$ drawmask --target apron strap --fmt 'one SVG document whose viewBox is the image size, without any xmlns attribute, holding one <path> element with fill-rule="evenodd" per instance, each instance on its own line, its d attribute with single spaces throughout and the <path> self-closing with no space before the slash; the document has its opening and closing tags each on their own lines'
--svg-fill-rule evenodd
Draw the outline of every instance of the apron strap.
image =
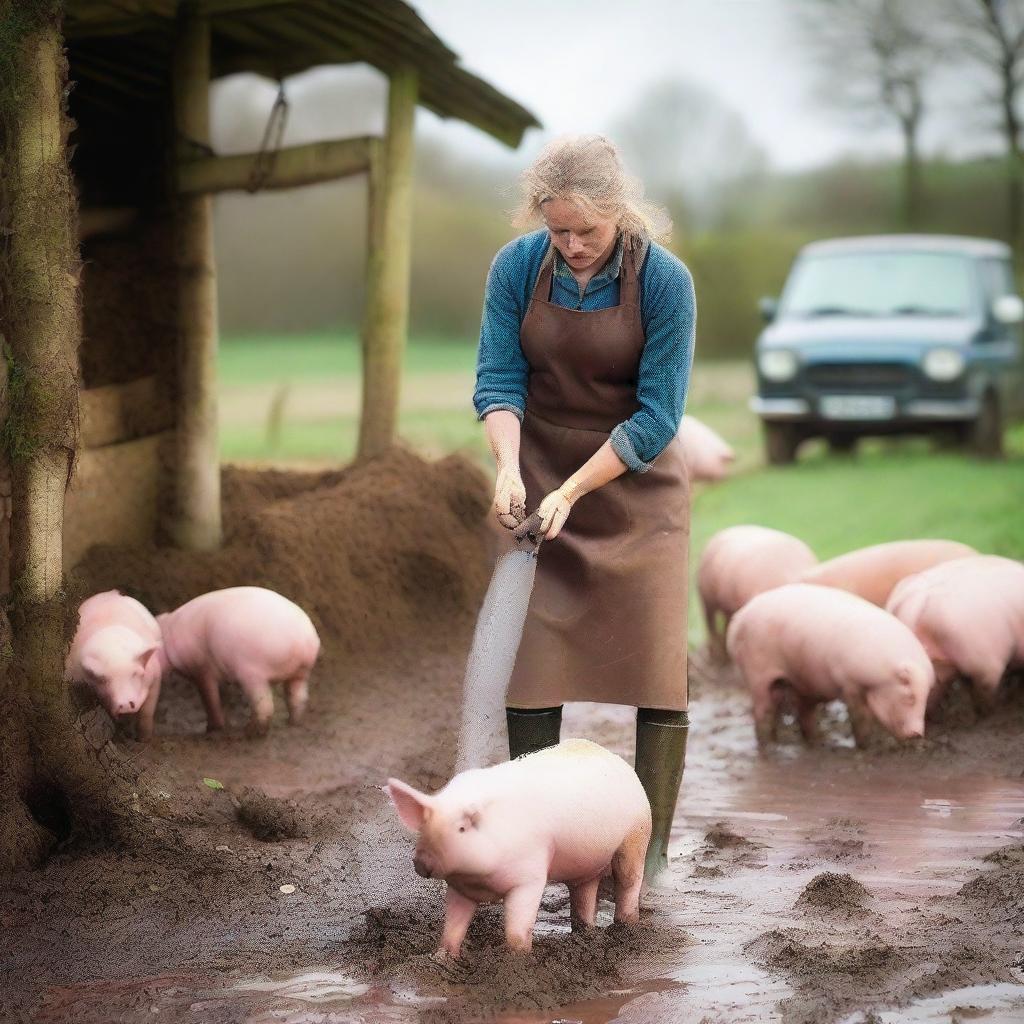
<svg viewBox="0 0 1024 1024">
<path fill-rule="evenodd" d="M 531 298 L 530 305 L 538 298 L 542 301 L 550 301 L 552 284 L 555 248 L 549 244 L 541 265 Z"/>
<path fill-rule="evenodd" d="M 636 250 L 631 243 L 625 247 L 620 273 L 620 305 L 638 305 L 638 278 L 636 266 Z"/>
</svg>

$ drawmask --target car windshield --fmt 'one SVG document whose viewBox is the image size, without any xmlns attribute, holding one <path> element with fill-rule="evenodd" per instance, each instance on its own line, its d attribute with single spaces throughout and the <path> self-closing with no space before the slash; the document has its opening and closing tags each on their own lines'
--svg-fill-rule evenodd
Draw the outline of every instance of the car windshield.
<svg viewBox="0 0 1024 1024">
<path fill-rule="evenodd" d="M 958 316 L 969 312 L 972 306 L 972 276 L 969 258 L 954 253 L 898 252 L 860 252 L 856 253 L 805 256 L 796 264 L 785 289 L 780 308 L 781 316 Z"/>
</svg>

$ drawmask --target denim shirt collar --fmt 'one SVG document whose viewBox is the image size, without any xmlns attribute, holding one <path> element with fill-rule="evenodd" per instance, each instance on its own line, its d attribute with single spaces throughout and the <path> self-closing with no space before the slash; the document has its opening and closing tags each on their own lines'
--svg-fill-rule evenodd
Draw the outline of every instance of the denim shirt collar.
<svg viewBox="0 0 1024 1024">
<path fill-rule="evenodd" d="M 605 265 L 588 283 L 587 290 L 598 287 L 617 278 L 620 274 L 624 251 L 624 240 L 621 232 L 618 236 L 615 248 Z M 556 249 L 554 253 L 554 262 L 553 275 L 557 277 L 572 278 L 572 271 Z"/>
</svg>

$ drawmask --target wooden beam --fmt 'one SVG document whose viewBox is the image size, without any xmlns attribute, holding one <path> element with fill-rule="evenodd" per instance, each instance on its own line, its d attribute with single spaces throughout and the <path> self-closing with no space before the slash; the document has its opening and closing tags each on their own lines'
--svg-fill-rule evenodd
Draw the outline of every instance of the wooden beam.
<svg viewBox="0 0 1024 1024">
<path fill-rule="evenodd" d="M 369 247 L 366 302 L 362 334 L 363 366 L 363 389 L 358 453 L 361 458 L 378 454 L 395 442 L 401 379 L 408 322 L 411 251 L 411 225 L 414 145 L 413 130 L 418 88 L 416 70 L 407 67 L 395 72 L 390 79 L 386 133 L 383 146 L 383 172 L 371 201 L 379 206 L 379 213 L 371 213 L 371 226 L 379 230 Z"/>
<path fill-rule="evenodd" d="M 164 383 L 154 374 L 122 384 L 110 385 L 87 389 L 79 393 L 82 449 L 88 449 L 125 442 L 173 429 L 175 413 L 173 402 Z"/>
<path fill-rule="evenodd" d="M 349 139 L 328 141 L 284 148 L 269 156 L 272 161 L 268 175 L 260 181 L 256 190 L 289 188 L 336 179 L 369 171 L 372 137 L 358 137 Z M 178 194 L 205 194 L 236 190 L 250 190 L 254 184 L 254 169 L 259 158 L 257 154 L 218 156 L 189 160 L 178 168 Z"/>
<path fill-rule="evenodd" d="M 221 540 L 220 474 L 217 412 L 217 303 L 213 235 L 212 198 L 207 195 L 185 195 L 177 198 L 176 259 L 178 282 L 178 316 L 177 349 L 178 361 L 175 476 L 175 500 L 170 532 L 177 546 L 196 551 L 218 548 Z M 174 115 L 179 167 L 209 143 L 210 23 L 193 2 L 184 4 L 179 18 L 173 68 Z"/>
</svg>

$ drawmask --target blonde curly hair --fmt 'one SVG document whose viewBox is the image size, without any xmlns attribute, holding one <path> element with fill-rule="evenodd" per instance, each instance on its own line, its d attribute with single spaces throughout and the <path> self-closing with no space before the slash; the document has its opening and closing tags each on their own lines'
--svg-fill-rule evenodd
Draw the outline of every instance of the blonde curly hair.
<svg viewBox="0 0 1024 1024">
<path fill-rule="evenodd" d="M 646 239 L 666 239 L 671 230 L 671 221 L 664 210 L 645 199 L 643 185 L 624 168 L 617 147 L 604 135 L 569 135 L 557 138 L 548 144 L 520 177 L 520 204 L 513 214 L 514 226 L 529 229 L 542 220 L 542 203 L 553 198 L 571 201 L 587 212 L 614 218 L 627 243 L 634 244 Z"/>
</svg>

